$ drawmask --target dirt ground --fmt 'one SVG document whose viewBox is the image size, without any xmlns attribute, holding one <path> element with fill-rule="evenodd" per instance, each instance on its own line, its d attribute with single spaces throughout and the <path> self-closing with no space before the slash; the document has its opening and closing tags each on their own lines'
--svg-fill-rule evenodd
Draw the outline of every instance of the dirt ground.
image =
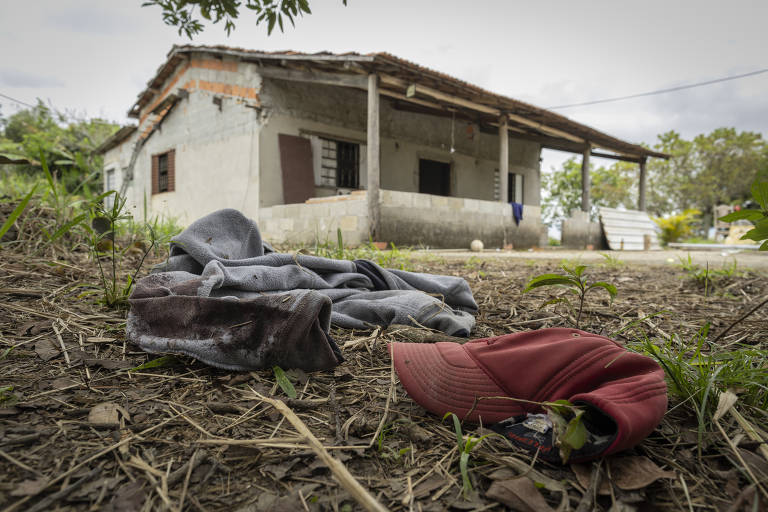
<svg viewBox="0 0 768 512">
<path fill-rule="evenodd" d="M 0 507 L 8 511 L 61 510 L 131 511 L 136 510 L 362 510 L 287 419 L 258 395 L 282 399 L 358 482 L 388 510 L 449 510 L 751 510 L 768 509 L 751 477 L 768 486 L 768 464 L 759 447 L 730 416 L 721 419 L 722 433 L 710 424 L 700 436 L 691 405 L 674 398 L 661 425 L 635 449 L 594 465 L 564 466 L 540 462 L 497 437 L 486 438 L 470 453 L 469 474 L 474 491 L 463 496 L 456 435 L 451 424 L 424 411 L 407 396 L 394 375 L 385 345 L 392 340 L 429 342 L 443 338 L 439 334 L 399 327 L 376 333 L 333 329 L 347 361 L 330 373 L 288 372 L 299 396 L 288 400 L 271 371 L 240 373 L 217 370 L 181 357 L 162 367 L 130 370 L 153 359 L 124 340 L 124 310 L 109 310 L 95 303 L 96 275 L 86 253 L 61 254 L 55 262 L 25 258 L 6 250 L 0 262 Z M 654 266 L 596 257 L 588 270 L 590 278 L 613 282 L 620 292 L 612 305 L 604 293 L 594 293 L 587 301 L 581 328 L 631 343 L 642 337 L 688 341 L 709 321 L 713 333 L 719 333 L 768 294 L 768 277 L 752 263 L 704 284 L 674 264 Z M 470 283 L 480 308 L 473 338 L 571 324 L 568 314 L 552 305 L 539 309 L 551 291 L 521 292 L 531 276 L 558 269 L 557 262 L 524 253 L 518 258 L 480 258 L 457 254 L 417 256 L 415 270 L 464 276 Z M 723 347 L 768 348 L 768 310 L 766 306 L 742 321 L 717 343 Z M 766 410 L 750 410 L 759 437 L 768 422 Z M 477 436 L 485 432 L 467 423 L 463 433 Z"/>
</svg>

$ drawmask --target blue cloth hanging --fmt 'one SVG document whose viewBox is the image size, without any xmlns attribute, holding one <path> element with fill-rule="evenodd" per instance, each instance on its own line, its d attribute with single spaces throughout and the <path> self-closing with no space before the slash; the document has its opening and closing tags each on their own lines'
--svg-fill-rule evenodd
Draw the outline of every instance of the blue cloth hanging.
<svg viewBox="0 0 768 512">
<path fill-rule="evenodd" d="M 512 210 L 514 219 L 517 226 L 523 219 L 523 204 L 515 202 L 511 202 Z"/>
</svg>

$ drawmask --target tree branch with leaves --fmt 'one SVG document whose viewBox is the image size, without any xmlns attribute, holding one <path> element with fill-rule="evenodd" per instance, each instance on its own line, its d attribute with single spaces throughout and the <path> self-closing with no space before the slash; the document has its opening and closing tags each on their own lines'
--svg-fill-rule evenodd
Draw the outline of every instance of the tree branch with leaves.
<svg viewBox="0 0 768 512">
<path fill-rule="evenodd" d="M 146 0 L 141 7 L 152 6 L 161 7 L 163 20 L 168 25 L 177 27 L 179 35 L 184 34 L 190 39 L 204 30 L 204 22 L 215 24 L 222 22 L 228 37 L 235 28 L 235 20 L 240 16 L 242 7 L 252 11 L 257 15 L 256 25 L 266 23 L 269 36 L 277 25 L 282 33 L 288 21 L 295 28 L 295 20 L 305 14 L 311 14 L 308 0 L 241 0 Z M 347 6 L 347 0 L 342 0 L 343 5 Z"/>
</svg>

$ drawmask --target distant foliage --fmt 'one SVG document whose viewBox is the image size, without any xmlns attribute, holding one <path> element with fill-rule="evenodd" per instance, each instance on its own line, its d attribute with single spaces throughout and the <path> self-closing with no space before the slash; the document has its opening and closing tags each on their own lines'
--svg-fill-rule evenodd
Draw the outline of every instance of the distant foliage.
<svg viewBox="0 0 768 512">
<path fill-rule="evenodd" d="M 43 171 L 40 163 L 41 153 L 48 163 L 51 172 L 69 193 L 86 192 L 89 187 L 95 187 L 100 193 L 102 158 L 93 151 L 118 129 L 118 125 L 98 119 L 85 119 L 72 114 L 59 112 L 45 105 L 40 99 L 34 108 L 23 110 L 6 118 L 0 116 L 0 155 L 13 159 L 27 159 L 31 164 L 17 165 L 0 165 L 0 172 L 7 175 L 18 173 L 43 177 Z M 0 189 L 0 194 L 8 192 Z"/>
<path fill-rule="evenodd" d="M 658 141 L 652 149 L 672 155 L 669 160 L 650 158 L 647 163 L 647 209 L 654 216 L 661 217 L 687 210 L 698 210 L 701 214 L 701 227 L 711 225 L 713 207 L 718 204 L 742 203 L 750 198 L 750 186 L 754 181 L 768 181 L 768 145 L 760 133 L 745 131 L 739 132 L 732 128 L 718 128 L 707 134 L 701 134 L 688 141 L 673 131 L 658 135 Z M 593 211 L 601 206 L 637 209 L 638 179 L 638 164 L 618 162 L 608 167 L 592 167 L 590 192 Z M 555 219 L 570 217 L 570 210 L 581 207 L 581 164 L 577 158 L 571 158 L 559 169 L 542 175 L 544 195 L 542 202 L 544 217 L 551 225 Z"/>
<path fill-rule="evenodd" d="M 681 213 L 668 216 L 664 218 L 653 218 L 654 222 L 658 225 L 661 230 L 660 236 L 662 244 L 667 245 L 667 244 L 676 242 L 689 237 L 693 234 L 695 226 L 701 213 L 698 209 L 689 209 Z"/>
</svg>

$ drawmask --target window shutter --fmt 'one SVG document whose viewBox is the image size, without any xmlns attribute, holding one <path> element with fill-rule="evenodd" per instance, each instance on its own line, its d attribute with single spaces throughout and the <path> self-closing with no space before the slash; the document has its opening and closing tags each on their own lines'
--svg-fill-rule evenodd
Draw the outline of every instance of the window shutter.
<svg viewBox="0 0 768 512">
<path fill-rule="evenodd" d="M 175 190 L 175 150 L 170 150 L 168 153 L 168 191 L 170 192 Z"/>
<path fill-rule="evenodd" d="M 159 193 L 159 155 L 153 155 L 151 158 L 151 194 L 155 194 Z"/>
</svg>

